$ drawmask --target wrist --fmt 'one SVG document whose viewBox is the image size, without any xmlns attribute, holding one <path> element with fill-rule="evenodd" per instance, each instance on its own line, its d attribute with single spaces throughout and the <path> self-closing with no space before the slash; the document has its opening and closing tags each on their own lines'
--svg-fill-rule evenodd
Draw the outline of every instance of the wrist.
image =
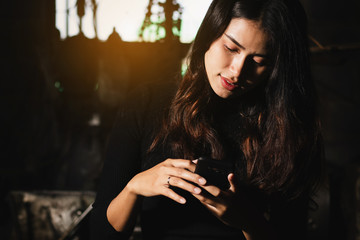
<svg viewBox="0 0 360 240">
<path fill-rule="evenodd" d="M 137 187 L 138 183 L 137 185 L 136 181 L 135 177 L 131 179 L 127 184 L 124 189 L 125 192 L 131 196 L 134 196 L 135 197 L 140 195 L 137 189 L 138 189 Z"/>
</svg>

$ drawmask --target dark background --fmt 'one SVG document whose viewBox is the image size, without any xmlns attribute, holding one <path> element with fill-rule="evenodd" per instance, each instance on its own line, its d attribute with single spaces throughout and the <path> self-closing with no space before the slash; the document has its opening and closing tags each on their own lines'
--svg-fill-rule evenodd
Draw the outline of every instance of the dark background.
<svg viewBox="0 0 360 240">
<path fill-rule="evenodd" d="M 29 1 L 13 0 L 1 2 L 0 10 L 1 68 L 0 97 L 0 158 L 1 162 L 0 173 L 0 231 L 5 232 L 9 229 L 11 213 L 7 207 L 7 197 L 11 191 L 58 190 L 91 191 L 95 190 L 101 168 L 105 144 L 119 103 L 124 101 L 127 92 L 145 82 L 172 81 L 180 71 L 180 63 L 189 48 L 189 44 L 183 44 L 175 40 L 152 43 L 133 43 L 125 42 L 115 33 L 106 41 L 101 41 L 80 35 L 62 40 L 55 26 L 55 0 L 35 0 Z M 360 1 L 344 0 L 340 2 L 333 0 L 302 1 L 309 17 L 309 34 L 316 41 L 309 41 L 312 48 L 312 69 L 319 95 L 319 106 L 324 136 L 328 184 L 319 192 L 317 200 L 319 209 L 310 213 L 309 224 L 309 236 L 313 239 L 360 239 L 360 142 L 359 137 L 360 123 Z"/>
</svg>

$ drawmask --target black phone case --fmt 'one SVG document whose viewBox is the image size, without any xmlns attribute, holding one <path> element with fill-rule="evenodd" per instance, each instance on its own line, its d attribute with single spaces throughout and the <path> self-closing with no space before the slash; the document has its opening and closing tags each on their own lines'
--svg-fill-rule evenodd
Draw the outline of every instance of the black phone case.
<svg viewBox="0 0 360 240">
<path fill-rule="evenodd" d="M 206 157 L 199 157 L 195 171 L 195 173 L 196 173 L 203 177 L 207 180 L 207 185 L 213 185 L 218 187 L 223 190 L 227 190 L 230 186 L 227 177 L 229 173 L 233 172 L 233 165 L 230 163 L 226 161 L 218 160 L 211 159 Z"/>
</svg>

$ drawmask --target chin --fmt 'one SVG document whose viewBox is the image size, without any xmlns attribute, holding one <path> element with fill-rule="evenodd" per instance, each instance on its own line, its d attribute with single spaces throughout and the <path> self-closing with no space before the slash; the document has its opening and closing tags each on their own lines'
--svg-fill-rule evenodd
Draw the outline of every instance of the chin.
<svg viewBox="0 0 360 240">
<path fill-rule="evenodd" d="M 234 94 L 232 93 L 221 91 L 215 91 L 215 94 L 219 97 L 225 99 L 232 98 Z"/>
</svg>

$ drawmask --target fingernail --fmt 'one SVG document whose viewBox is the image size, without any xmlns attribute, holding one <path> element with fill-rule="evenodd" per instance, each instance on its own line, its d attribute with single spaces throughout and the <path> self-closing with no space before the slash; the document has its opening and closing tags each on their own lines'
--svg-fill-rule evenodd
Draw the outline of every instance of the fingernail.
<svg viewBox="0 0 360 240">
<path fill-rule="evenodd" d="M 197 195 L 198 194 L 201 192 L 201 189 L 197 187 L 195 189 L 194 187 L 194 191 Z"/>
<path fill-rule="evenodd" d="M 186 201 L 183 197 L 182 199 L 181 197 L 180 202 L 182 204 L 186 203 Z"/>
<path fill-rule="evenodd" d="M 205 184 L 206 182 L 207 181 L 203 178 L 201 178 L 198 180 L 200 184 Z"/>
</svg>

